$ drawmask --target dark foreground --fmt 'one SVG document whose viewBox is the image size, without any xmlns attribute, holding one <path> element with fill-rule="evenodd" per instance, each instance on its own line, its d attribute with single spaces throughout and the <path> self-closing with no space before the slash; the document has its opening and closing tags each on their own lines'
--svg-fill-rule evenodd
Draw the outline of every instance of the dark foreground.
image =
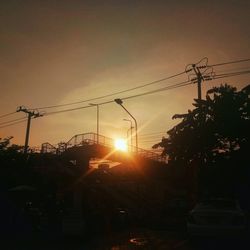
<svg viewBox="0 0 250 250">
<path fill-rule="evenodd" d="M 236 249 L 240 250 L 246 249 L 250 249 L 250 238 L 248 233 L 239 237 L 212 237 L 195 238 L 195 239 L 188 237 L 185 231 L 148 229 L 142 228 L 138 228 L 136 229 L 126 230 L 118 232 L 113 232 L 96 235 L 76 237 L 72 237 L 59 235 L 28 235 L 20 237 L 15 236 L 2 238 L 1 243 L 1 249 L 28 249 L 26 250 L 34 249 L 38 250 L 43 249 L 50 250 L 54 249 L 67 250 L 121 250 L 143 249 L 152 250 L 162 249 L 170 250 L 168 249 L 191 250 L 212 250 Z"/>
</svg>

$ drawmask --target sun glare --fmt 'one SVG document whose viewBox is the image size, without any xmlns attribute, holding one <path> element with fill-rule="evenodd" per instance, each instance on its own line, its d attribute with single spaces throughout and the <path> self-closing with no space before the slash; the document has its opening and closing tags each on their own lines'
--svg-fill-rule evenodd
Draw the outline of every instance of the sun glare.
<svg viewBox="0 0 250 250">
<path fill-rule="evenodd" d="M 128 151 L 128 147 L 126 141 L 127 140 L 121 139 L 116 139 L 114 145 L 115 143 L 115 146 L 116 150 L 120 150 L 121 151 L 126 152 Z"/>
</svg>

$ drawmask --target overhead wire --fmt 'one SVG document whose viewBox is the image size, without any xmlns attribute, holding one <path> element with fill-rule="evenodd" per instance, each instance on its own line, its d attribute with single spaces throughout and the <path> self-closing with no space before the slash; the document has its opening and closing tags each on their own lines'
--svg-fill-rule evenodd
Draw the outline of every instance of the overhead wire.
<svg viewBox="0 0 250 250">
<path fill-rule="evenodd" d="M 122 98 L 120 99 L 125 100 L 138 97 L 151 94 L 163 91 L 177 88 L 185 86 L 192 84 L 194 84 L 191 81 L 187 80 L 188 81 L 184 81 L 180 83 L 172 85 L 172 86 L 165 87 L 158 89 L 146 92 L 139 94 L 134 95 Z"/>
<path fill-rule="evenodd" d="M 151 135 L 145 136 L 137 135 L 141 137 L 140 138 L 146 139 L 159 138 L 165 136 L 163 134 L 160 134 L 156 135 Z"/>
<path fill-rule="evenodd" d="M 241 75 L 248 74 L 250 73 L 250 70 L 246 70 L 246 71 L 233 72 L 227 73 L 216 74 L 212 79 L 219 79 L 229 77 L 237 76 Z"/>
<path fill-rule="evenodd" d="M 140 138 L 157 138 L 163 136 L 163 133 L 159 134 L 155 134 L 149 135 L 140 135 L 139 134 Z"/>
<path fill-rule="evenodd" d="M 167 80 L 181 75 L 187 72 L 185 68 L 185 71 L 172 75 L 168 77 L 163 78 L 144 84 L 135 87 L 120 91 L 97 97 L 79 101 L 62 104 L 47 106 L 35 108 L 39 110 L 42 109 L 48 109 L 62 107 L 78 104 L 86 102 L 94 101 L 109 97 L 120 94 L 124 93 L 138 89 L 148 86 Z M 243 59 L 235 61 L 225 62 L 211 65 L 207 65 L 208 58 L 203 58 L 199 63 L 203 60 L 207 59 L 206 63 L 207 67 L 218 66 L 237 63 L 243 62 L 250 61 L 250 59 Z M 68 110 L 71 111 L 89 107 L 89 105 L 82 107 L 78 107 L 70 109 Z M 55 113 L 53 114 L 65 112 L 67 111 L 59 111 L 50 112 L 49 114 Z M 138 94 L 137 97 L 142 96 L 140 95 L 145 95 L 143 92 L 142 94 Z M 123 100 L 131 98 L 134 98 L 134 96 L 132 97 L 128 97 L 123 99 Z M 111 102 L 106 102 L 102 104 L 106 104 Z M 155 91 L 158 92 L 158 90 Z"/>
<path fill-rule="evenodd" d="M 19 118 L 12 121 L 12 123 L 1 126 L 0 127 L 1 128 L 7 127 L 10 126 L 21 123 L 25 122 L 29 119 L 26 117 L 22 117 L 24 118 Z M 31 120 L 39 118 L 40 116 L 36 117 L 32 117 L 31 119 L 33 119 Z M 6 123 L 8 122 L 3 122 L 5 123 L 0 123 L 0 125 Z M 14 122 L 15 121 L 17 122 Z"/>
<path fill-rule="evenodd" d="M 146 140 L 148 141 L 144 140 L 145 141 L 141 140 L 140 139 L 140 144 L 151 144 L 152 145 L 162 142 L 162 138 L 158 139 L 152 140 Z"/>
<path fill-rule="evenodd" d="M 26 117 L 22 117 L 22 118 L 15 119 L 3 122 L 0 123 L 0 125 L 6 124 L 18 121 L 25 119 L 26 119 Z"/>
<path fill-rule="evenodd" d="M 140 137 L 139 135 L 140 139 L 141 142 L 141 140 L 144 141 L 151 141 L 160 140 L 164 137 L 163 136 L 155 137 L 147 137 L 149 138 L 145 137 Z"/>
<path fill-rule="evenodd" d="M 94 98 L 89 99 L 80 101 L 57 105 L 41 107 L 35 109 L 46 109 L 66 106 L 97 100 L 123 93 L 124 93 L 141 88 L 158 83 L 162 81 L 176 77 L 186 73 L 186 71 L 183 71 L 183 72 L 164 78 L 145 84 L 132 88 L 121 91 L 116 92 L 106 95 L 101 96 Z M 175 84 L 171 85 L 161 88 L 145 92 L 121 98 L 119 99 L 124 100 L 125 100 L 134 98 L 151 94 L 159 92 L 177 88 L 193 84 L 193 82 L 189 80 Z M 223 79 L 221 78 L 236 76 L 250 73 L 250 70 L 247 70 L 243 71 L 233 72 L 223 73 L 223 72 L 212 77 L 214 78 L 211 79 Z M 92 107 L 94 106 L 88 105 L 87 106 L 83 106 L 74 108 L 55 111 L 49 112 L 44 114 L 44 116 L 68 112 Z M 3 124 L 8 124 L 4 126 L 0 126 L 0 128 L 11 126 L 25 121 L 28 119 L 23 120 L 21 120 L 25 118 L 21 118 L 17 119 L 0 123 L 0 125 Z M 210 65 L 206 65 L 209 67 L 219 66 L 232 64 L 246 62 L 246 61 L 250 61 L 250 59 L 242 59 L 240 60 L 227 62 Z M 108 104 L 114 102 L 114 100 L 108 100 L 110 101 L 100 102 L 102 103 L 97 103 L 97 105 L 103 105 Z M 0 118 L 6 117 L 14 114 L 17 112 L 12 112 L 0 116 Z"/>
<path fill-rule="evenodd" d="M 138 94 L 125 97 L 119 99 L 124 100 L 125 100 L 138 97 L 147 95 L 163 91 L 177 88 L 192 84 L 189 80 L 188 81 L 184 81 L 180 83 L 175 84 L 165 87 L 150 91 L 145 92 Z M 68 109 L 67 109 L 56 111 L 46 113 L 42 116 L 45 116 L 62 113 L 78 110 L 92 107 L 94 106 L 90 105 L 86 105 L 88 106 L 84 106 Z M 110 101 L 100 102 L 102 103 L 97 103 L 97 105 L 103 105 L 107 104 L 112 103 L 115 101 L 113 100 L 108 100 Z"/>
<path fill-rule="evenodd" d="M 220 63 L 209 65 L 208 66 L 212 67 L 216 66 L 220 66 L 232 64 L 240 63 L 250 61 L 250 58 L 246 58 L 248 59 L 243 59 L 232 61 Z"/>
<path fill-rule="evenodd" d="M 248 66 L 244 67 L 230 68 L 232 69 L 228 68 L 220 70 L 216 70 L 217 75 L 218 74 L 223 73 L 229 73 L 237 71 L 237 72 L 240 71 L 249 70 L 250 66 L 249 64 Z"/>
<path fill-rule="evenodd" d="M 15 122 L 2 126 L 0 126 L 0 128 L 3 128 L 15 125 L 21 123 L 22 123 L 28 120 L 26 119 L 24 120 L 23 120 Z"/>
<path fill-rule="evenodd" d="M 3 115 L 0 115 L 0 118 L 6 117 L 12 115 L 16 113 L 16 110 L 15 112 L 11 112 Z"/>
<path fill-rule="evenodd" d="M 73 102 L 62 104 L 47 106 L 35 108 L 38 110 L 45 109 L 50 109 L 52 108 L 63 107 L 78 104 L 86 102 L 94 101 L 102 99 L 116 95 L 128 92 L 142 88 L 158 83 L 164 81 L 174 78 L 181 75 L 185 73 L 185 71 L 181 72 L 170 76 L 168 77 L 162 78 L 148 83 L 140 85 L 135 87 L 120 91 L 97 97 L 88 99 L 75 102 Z"/>
<path fill-rule="evenodd" d="M 159 134 L 166 133 L 166 131 L 161 131 L 157 132 L 154 132 L 142 134 L 140 134 L 140 136 L 149 135 L 155 134 Z"/>
<path fill-rule="evenodd" d="M 140 142 L 150 142 L 161 141 L 162 137 L 156 138 L 144 138 L 138 137 L 140 138 Z"/>
</svg>

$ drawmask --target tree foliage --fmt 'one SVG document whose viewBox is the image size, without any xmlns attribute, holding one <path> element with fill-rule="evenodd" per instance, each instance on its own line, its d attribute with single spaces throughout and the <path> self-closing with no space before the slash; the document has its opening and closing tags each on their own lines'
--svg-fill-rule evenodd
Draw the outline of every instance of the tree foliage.
<svg viewBox="0 0 250 250">
<path fill-rule="evenodd" d="M 9 156 L 10 155 L 14 155 L 19 154 L 23 152 L 23 146 L 18 145 L 14 144 L 11 144 L 11 139 L 14 137 L 10 136 L 5 138 L 0 138 L 0 156 L 1 158 L 5 158 Z"/>
<path fill-rule="evenodd" d="M 4 138 L 0 138 L 0 151 L 2 151 L 6 150 L 9 145 L 10 145 L 10 141 L 13 137 L 11 135 L 10 137 Z"/>
<path fill-rule="evenodd" d="M 249 149 L 250 134 L 249 130 L 250 126 L 250 84 L 238 92 L 236 88 L 226 84 L 219 87 L 215 87 L 207 91 L 206 98 L 203 100 L 199 100 L 195 99 L 194 106 L 195 107 L 192 111 L 190 110 L 185 114 L 178 114 L 173 116 L 173 119 L 182 119 L 180 123 L 167 132 L 168 136 L 169 137 L 163 138 L 161 142 L 153 146 L 155 148 L 160 147 L 164 148 L 163 154 L 169 156 L 170 160 L 175 161 L 181 161 L 188 164 L 194 160 L 198 160 L 204 163 L 213 162 L 218 155 L 225 154 L 230 155 L 237 151 Z"/>
</svg>

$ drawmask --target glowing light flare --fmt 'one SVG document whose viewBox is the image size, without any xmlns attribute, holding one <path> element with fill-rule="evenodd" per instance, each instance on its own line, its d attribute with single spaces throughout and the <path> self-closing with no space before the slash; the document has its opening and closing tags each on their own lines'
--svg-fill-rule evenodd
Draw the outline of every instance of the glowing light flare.
<svg viewBox="0 0 250 250">
<path fill-rule="evenodd" d="M 116 151 L 117 150 L 121 150 L 119 151 L 127 152 L 128 150 L 128 148 L 126 140 L 122 139 L 116 139 L 114 143 Z"/>
</svg>

